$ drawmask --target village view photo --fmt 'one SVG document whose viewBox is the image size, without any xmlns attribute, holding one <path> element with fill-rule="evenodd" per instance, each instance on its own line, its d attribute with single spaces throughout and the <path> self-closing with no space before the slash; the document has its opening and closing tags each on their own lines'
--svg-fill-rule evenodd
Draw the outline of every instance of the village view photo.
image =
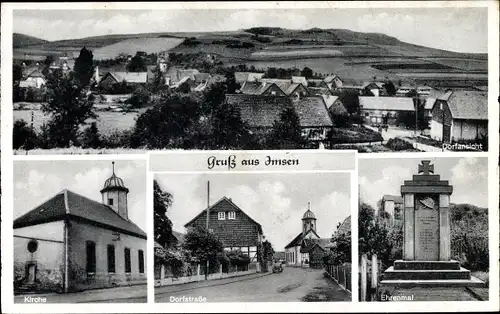
<svg viewBox="0 0 500 314">
<path fill-rule="evenodd" d="M 143 10 L 13 10 L 13 147 L 15 154 L 124 153 L 161 149 L 354 149 L 360 152 L 395 152 L 488 151 L 488 101 L 487 8 L 447 8 L 446 13 L 440 8 L 333 8 L 290 10 L 277 9 Z"/>
<path fill-rule="evenodd" d="M 154 184 L 154 267 L 155 302 L 165 303 L 228 302 L 334 302 L 351 301 L 352 278 L 351 273 L 351 220 L 350 173 L 252 174 L 164 174 L 156 173 Z"/>
<path fill-rule="evenodd" d="M 146 201 L 146 161 L 119 160 L 115 163 L 110 161 L 14 161 L 14 220 L 13 224 L 14 286 L 14 303 L 80 303 L 84 302 L 125 303 L 147 302 L 147 267 Z"/>
</svg>

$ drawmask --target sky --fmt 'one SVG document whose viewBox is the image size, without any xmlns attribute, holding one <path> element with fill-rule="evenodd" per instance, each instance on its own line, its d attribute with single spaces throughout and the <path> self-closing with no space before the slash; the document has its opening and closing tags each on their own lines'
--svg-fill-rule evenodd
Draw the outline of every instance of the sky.
<svg viewBox="0 0 500 314">
<path fill-rule="evenodd" d="M 102 203 L 100 191 L 103 187 L 105 180 L 111 176 L 112 172 L 111 160 L 104 161 L 14 161 L 14 219 L 33 209 L 63 190 L 66 189 Z M 130 220 L 140 227 L 143 231 L 147 231 L 146 226 L 146 161 L 115 160 L 115 174 L 123 179 L 125 186 L 129 188 L 128 199 L 128 215 Z"/>
<path fill-rule="evenodd" d="M 258 26 L 269 26 L 296 29 L 307 29 L 312 27 L 349 29 L 353 31 L 383 33 L 406 42 L 436 48 L 460 52 L 469 52 L 486 53 L 488 40 L 487 31 L 487 8 L 449 8 L 353 8 L 289 9 L 243 9 L 181 10 L 177 9 L 133 10 L 14 10 L 13 31 L 50 40 L 68 39 L 102 35 L 159 32 L 228 31 Z"/>
<path fill-rule="evenodd" d="M 179 232 L 185 233 L 184 225 L 206 208 L 207 202 L 207 181 L 210 181 L 210 204 L 212 205 L 225 196 L 230 199 L 248 215 L 262 225 L 264 235 L 272 244 L 276 251 L 284 251 L 284 247 L 296 236 L 302 231 L 302 216 L 307 210 L 308 202 L 312 203 L 311 208 L 317 219 L 317 232 L 321 238 L 330 238 L 336 229 L 338 223 L 344 221 L 350 214 L 350 179 L 348 173 L 294 174 L 257 174 L 156 174 L 155 178 L 163 190 L 170 192 L 173 196 L 173 204 L 167 213 L 173 224 L 173 229 Z"/>
<path fill-rule="evenodd" d="M 450 198 L 450 202 L 458 204 L 463 203 L 471 204 L 481 207 L 488 208 L 488 181 L 487 158 L 458 158 L 443 157 L 439 158 L 403 158 L 393 159 L 389 158 L 385 159 L 359 159 L 358 163 L 359 169 L 359 186 L 360 200 L 370 205 L 375 209 L 378 201 L 382 198 L 384 194 L 395 195 L 401 195 L 400 191 L 400 187 L 404 184 L 404 180 L 412 180 L 412 176 L 417 174 L 418 166 L 423 159 L 431 160 L 431 164 L 434 164 L 434 174 L 441 174 L 441 180 L 448 180 L 449 184 L 453 186 L 453 192 Z"/>
</svg>

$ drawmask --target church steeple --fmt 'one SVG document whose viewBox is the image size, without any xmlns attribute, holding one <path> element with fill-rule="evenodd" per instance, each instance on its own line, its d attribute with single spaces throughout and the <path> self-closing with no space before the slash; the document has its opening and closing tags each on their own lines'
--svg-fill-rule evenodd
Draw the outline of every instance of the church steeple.
<svg viewBox="0 0 500 314">
<path fill-rule="evenodd" d="M 315 216 L 311 210 L 310 209 L 310 202 L 308 202 L 308 209 L 304 214 L 302 220 L 302 231 L 304 236 L 311 228 L 314 231 L 316 231 L 316 220 Z"/>
<path fill-rule="evenodd" d="M 123 218 L 128 220 L 127 196 L 129 189 L 125 187 L 124 183 L 122 179 L 116 176 L 114 166 L 115 162 L 113 160 L 112 165 L 112 175 L 105 181 L 103 189 L 99 192 L 102 194 L 102 203 L 109 206 Z"/>
</svg>

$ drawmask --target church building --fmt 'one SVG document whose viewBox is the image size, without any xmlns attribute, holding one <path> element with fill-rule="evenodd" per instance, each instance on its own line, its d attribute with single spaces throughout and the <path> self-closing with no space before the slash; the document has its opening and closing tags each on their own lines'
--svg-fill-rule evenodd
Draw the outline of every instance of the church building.
<svg viewBox="0 0 500 314">
<path fill-rule="evenodd" d="M 302 232 L 297 235 L 285 248 L 285 261 L 288 266 L 306 267 L 317 268 L 321 268 L 323 264 L 323 257 L 326 251 L 325 247 L 330 241 L 330 239 L 323 239 L 316 233 L 316 218 L 313 212 L 309 208 L 304 214 L 302 220 Z"/>
<path fill-rule="evenodd" d="M 127 198 L 129 191 L 122 179 L 115 175 L 113 162 L 113 173 L 105 182 L 100 192 L 102 201 L 99 202 L 65 189 L 14 221 L 14 287 L 17 292 L 42 291 L 70 292 L 98 288 L 103 288 L 146 283 L 146 252 L 147 240 L 146 233 L 129 219 Z"/>
</svg>

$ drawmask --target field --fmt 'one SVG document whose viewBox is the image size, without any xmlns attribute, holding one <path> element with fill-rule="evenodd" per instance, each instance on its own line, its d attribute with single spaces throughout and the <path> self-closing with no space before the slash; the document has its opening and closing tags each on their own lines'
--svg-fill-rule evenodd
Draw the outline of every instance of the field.
<svg viewBox="0 0 500 314">
<path fill-rule="evenodd" d="M 96 121 L 98 129 L 101 134 L 110 134 L 113 130 L 118 130 L 122 131 L 131 129 L 135 124 L 136 119 L 140 113 L 136 112 L 123 113 L 119 112 L 99 111 L 101 112 L 97 112 L 98 117 Z M 33 121 L 34 127 L 39 130 L 42 125 L 51 118 L 39 110 L 34 110 Z M 14 120 L 24 120 L 29 124 L 31 121 L 31 110 L 14 110 Z"/>
<path fill-rule="evenodd" d="M 461 58 L 425 58 L 425 60 L 455 68 L 468 71 L 488 71 L 488 61 L 486 60 L 469 59 Z"/>
<path fill-rule="evenodd" d="M 251 54 L 251 59 L 263 59 L 286 58 L 302 58 L 315 57 L 319 58 L 324 57 L 331 57 L 344 55 L 341 51 L 332 49 L 289 49 L 282 51 L 272 51 L 268 50 L 256 52 Z"/>
<path fill-rule="evenodd" d="M 167 51 L 177 46 L 182 43 L 183 39 L 177 38 L 161 37 L 163 38 L 137 38 L 121 41 L 114 44 L 102 47 L 93 51 L 94 57 L 96 60 L 115 59 L 119 54 L 134 55 L 138 51 L 142 51 L 148 53 L 157 53 L 163 51 Z"/>
</svg>

